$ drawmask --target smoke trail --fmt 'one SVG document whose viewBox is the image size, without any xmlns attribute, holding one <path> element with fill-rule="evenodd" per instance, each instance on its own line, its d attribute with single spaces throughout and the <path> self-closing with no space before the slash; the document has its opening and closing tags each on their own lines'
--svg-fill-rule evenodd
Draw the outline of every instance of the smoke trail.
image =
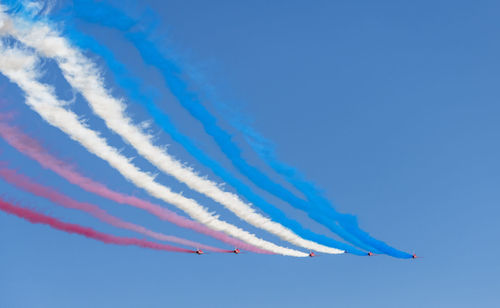
<svg viewBox="0 0 500 308">
<path fill-rule="evenodd" d="M 195 253 L 195 251 L 169 245 L 157 243 L 145 240 L 133 238 L 120 237 L 103 233 L 90 228 L 74 224 L 63 222 L 57 219 L 31 210 L 26 208 L 15 206 L 0 199 L 0 210 L 4 212 L 24 219 L 34 224 L 42 224 L 47 225 L 57 230 L 80 235 L 108 244 L 112 244 L 128 246 L 138 246 L 144 248 L 174 252 L 191 253 Z"/>
<path fill-rule="evenodd" d="M 193 141 L 176 129 L 168 115 L 164 113 L 154 104 L 153 99 L 146 94 L 141 92 L 140 82 L 130 74 L 125 66 L 116 60 L 111 51 L 96 42 L 92 39 L 74 31 L 70 31 L 73 41 L 78 41 L 79 46 L 90 48 L 94 53 L 98 54 L 105 59 L 109 67 L 113 72 L 118 83 L 134 101 L 141 103 L 149 112 L 153 117 L 158 125 L 189 152 L 194 157 L 201 163 L 209 168 L 223 180 L 228 184 L 235 188 L 238 193 L 247 199 L 251 203 L 256 205 L 274 220 L 279 222 L 292 230 L 301 237 L 326 245 L 341 249 L 346 250 L 353 254 L 366 255 L 366 253 L 359 250 L 350 245 L 335 240 L 323 235 L 315 233 L 303 227 L 295 221 L 288 218 L 284 213 L 255 193 L 246 185 L 216 161 L 195 145 Z"/>
<path fill-rule="evenodd" d="M 66 80 L 86 98 L 94 112 L 105 121 L 106 125 L 136 149 L 138 153 L 161 170 L 182 182 L 192 189 L 209 197 L 223 205 L 243 220 L 252 225 L 267 231 L 290 243 L 305 248 L 325 253 L 336 254 L 344 253 L 344 251 L 319 244 L 315 242 L 303 239 L 289 229 L 259 214 L 249 205 L 244 202 L 235 194 L 224 191 L 215 183 L 200 176 L 169 155 L 166 151 L 152 143 L 151 137 L 145 134 L 140 128 L 133 124 L 132 120 L 125 114 L 125 104 L 111 96 L 103 84 L 100 73 L 92 62 L 85 57 L 80 51 L 72 47 L 68 41 L 52 30 L 47 23 L 37 23 L 20 27 L 14 22 L 9 33 L 17 39 L 47 57 L 52 58 L 58 63 Z"/>
<path fill-rule="evenodd" d="M 192 247 L 203 248 L 210 251 L 226 253 L 233 252 L 230 250 L 225 250 L 176 237 L 167 235 L 152 231 L 144 227 L 131 223 L 122 220 L 109 214 L 104 210 L 95 205 L 89 203 L 77 201 L 50 188 L 39 184 L 27 177 L 18 173 L 14 170 L 3 167 L 0 167 L 0 177 L 7 182 L 33 194 L 47 199 L 55 203 L 65 207 L 75 209 L 86 212 L 104 222 L 116 227 L 133 231 L 161 241 L 166 241 Z"/>
<path fill-rule="evenodd" d="M 315 213 L 313 208 L 305 201 L 297 197 L 281 185 L 273 181 L 261 171 L 248 163 L 241 157 L 241 151 L 232 141 L 230 135 L 219 127 L 216 120 L 201 103 L 195 93 L 189 90 L 188 84 L 182 78 L 182 72 L 175 62 L 167 59 L 153 42 L 148 40 L 146 33 L 136 32 L 129 32 L 126 36 L 140 52 L 145 62 L 158 68 L 162 74 L 168 87 L 177 98 L 183 107 L 202 123 L 206 132 L 213 137 L 219 147 L 231 161 L 236 168 L 256 185 L 287 202 L 293 206 L 307 213 L 313 219 L 323 224 L 346 240 L 366 250 L 378 251 L 365 240 L 361 241 L 347 232 L 334 221 L 349 221 L 351 226 L 355 218 L 350 215 L 342 215 L 335 212 L 335 216 L 329 213 L 330 219 L 324 219 L 324 212 Z M 121 30 L 128 30 L 134 24 L 133 20 L 123 21 L 127 19 L 122 14 L 119 18 L 120 22 L 116 24 L 112 23 L 114 14 L 105 10 L 108 6 L 100 5 L 98 15 L 92 8 L 91 3 L 90 6 L 78 5 L 75 10 L 76 14 L 87 20 L 103 24 L 107 26 L 111 25 Z M 161 112 L 157 109 L 153 115 L 156 119 L 161 117 Z M 78 1 L 74 4 L 88 3 L 85 1 Z M 320 238 L 314 238 L 319 242 L 325 242 Z M 260 207 L 266 205 L 255 203 Z M 158 121 L 165 121 L 164 117 Z M 267 208 L 275 213 L 277 211 Z M 116 14 L 116 10 L 111 11 Z"/>
<path fill-rule="evenodd" d="M 151 175 L 143 172 L 130 162 L 130 160 L 118 153 L 116 149 L 108 145 L 106 141 L 95 132 L 82 124 L 76 114 L 62 107 L 64 103 L 56 99 L 53 94 L 53 89 L 36 81 L 37 73 L 35 69 L 38 59 L 33 55 L 15 48 L 5 48 L 2 43 L 0 47 L 0 71 L 12 81 L 26 94 L 26 103 L 47 122 L 63 131 L 74 140 L 80 143 L 90 152 L 106 161 L 126 178 L 137 186 L 143 188 L 150 194 L 185 211 L 190 217 L 215 230 L 224 232 L 249 244 L 279 254 L 300 257 L 305 257 L 309 255 L 293 249 L 285 248 L 259 238 L 252 234 L 233 225 L 219 219 L 193 200 L 173 192 L 168 188 L 157 183 Z M 50 44 L 51 49 L 54 44 Z"/>
<path fill-rule="evenodd" d="M 219 147 L 231 161 L 236 168 L 258 186 L 306 213 L 313 219 L 323 224 L 346 240 L 362 248 L 374 251 L 380 251 L 395 257 L 407 258 L 411 255 L 391 247 L 385 243 L 372 237 L 367 233 L 359 228 L 356 218 L 352 215 L 342 214 L 336 211 L 329 202 L 325 206 L 323 197 L 316 195 L 307 202 L 296 196 L 284 187 L 272 180 L 264 173 L 244 160 L 241 155 L 241 151 L 236 144 L 232 142 L 231 135 L 219 127 L 215 118 L 201 103 L 195 93 L 189 90 L 188 84 L 182 79 L 182 71 L 174 61 L 169 60 L 155 44 L 147 38 L 147 34 L 140 32 L 130 32 L 125 35 L 135 46 L 139 51 L 145 62 L 159 69 L 163 76 L 168 87 L 177 98 L 183 107 L 202 123 L 206 132 L 213 137 Z M 109 7 L 104 4 L 99 4 L 99 11 L 95 12 L 95 6 L 87 1 L 75 1 L 75 14 L 87 20 L 127 31 L 136 23 L 131 19 L 126 17 L 115 9 L 107 11 Z M 113 24 L 114 14 L 119 14 L 120 23 Z M 341 226 L 336 225 L 333 221 L 337 221 Z"/>
<path fill-rule="evenodd" d="M 18 151 L 38 162 L 41 166 L 54 172 L 65 179 L 69 182 L 87 191 L 121 204 L 125 204 L 145 210 L 161 219 L 172 223 L 184 228 L 187 228 L 212 237 L 233 246 L 259 253 L 263 253 L 268 254 L 268 251 L 259 249 L 227 235 L 221 232 L 213 230 L 195 221 L 190 220 L 179 215 L 159 205 L 140 199 L 136 197 L 127 195 L 111 190 L 103 184 L 95 181 L 77 172 L 73 166 L 53 156 L 34 139 L 23 133 L 15 127 L 7 125 L 6 123 L 0 122 L 0 135 L 4 140 Z M 1 120 L 4 114 L 0 114 Z"/>
</svg>

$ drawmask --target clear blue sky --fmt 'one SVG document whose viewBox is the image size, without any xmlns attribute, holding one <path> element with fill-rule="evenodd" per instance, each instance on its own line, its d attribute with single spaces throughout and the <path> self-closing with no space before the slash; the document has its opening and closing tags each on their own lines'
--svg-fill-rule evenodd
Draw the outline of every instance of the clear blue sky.
<svg viewBox="0 0 500 308">
<path fill-rule="evenodd" d="M 500 305 L 499 226 L 500 206 L 500 103 L 500 2 L 492 1 L 355 1 L 210 1 L 148 1 L 147 5 L 162 18 L 157 33 L 167 33 L 171 44 L 215 90 L 215 97 L 253 120 L 254 128 L 276 144 L 278 156 L 321 186 L 339 210 L 357 215 L 363 228 L 393 246 L 425 257 L 419 260 L 400 260 L 388 257 L 325 256 L 303 259 L 252 254 L 195 256 L 107 245 L 73 235 L 68 235 L 0 213 L 0 307 L 268 307 L 492 307 Z M 19 90 L 0 75 L 3 99 L 8 103 L 1 109 L 18 112 L 15 122 L 60 156 L 77 164 L 84 173 L 118 190 L 152 200 L 148 195 L 124 180 L 119 174 L 57 130 L 49 126 L 25 106 Z M 163 86 L 159 74 L 141 61 L 136 50 L 115 31 L 79 22 L 79 27 L 106 45 L 157 92 L 162 105 L 181 128 L 232 171 L 231 166 L 197 122 L 187 114 Z M 8 160 L 11 166 L 82 201 L 94 202 L 116 215 L 159 231 L 225 247 L 209 238 L 165 223 L 150 215 L 86 193 L 21 155 L 0 139 L 0 160 Z M 119 235 L 132 236 L 136 234 L 111 228 L 80 212 L 66 210 L 18 190 L 0 180 L 1 196 L 63 219 Z M 78 95 L 72 109 L 89 119 L 89 123 L 129 156 L 138 156 L 92 114 L 85 102 Z M 230 222 L 238 223 L 270 241 L 276 238 L 243 224 L 225 210 L 162 174 L 157 180 L 200 200 Z M 218 179 L 164 134 L 158 133 L 158 143 L 171 144 L 168 151 L 214 179 Z M 59 97 L 69 99 L 73 95 L 52 63 L 46 62 L 44 81 L 57 84 Z M 304 225 L 319 232 L 327 232 L 299 213 L 262 192 L 262 194 Z M 235 139 L 246 150 L 245 154 L 252 163 L 263 166 L 238 134 Z M 131 103 L 130 110 L 136 120 L 148 120 L 146 111 Z M 139 156 L 134 162 L 146 170 L 156 170 Z M 217 112 L 207 100 L 207 107 Z M 115 94 L 124 95 L 117 87 Z"/>
</svg>

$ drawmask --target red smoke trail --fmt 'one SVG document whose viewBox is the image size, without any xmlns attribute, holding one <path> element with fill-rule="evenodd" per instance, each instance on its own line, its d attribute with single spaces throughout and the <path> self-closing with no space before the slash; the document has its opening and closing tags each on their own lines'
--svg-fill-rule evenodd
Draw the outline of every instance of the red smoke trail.
<svg viewBox="0 0 500 308">
<path fill-rule="evenodd" d="M 181 216 L 159 205 L 131 196 L 116 192 L 108 188 L 104 185 L 82 175 L 74 170 L 73 166 L 54 157 L 35 140 L 22 132 L 18 129 L 0 121 L 0 136 L 13 147 L 37 162 L 45 168 L 53 171 L 71 183 L 80 187 L 85 190 L 118 203 L 133 206 L 147 211 L 161 219 L 185 228 L 188 228 L 215 238 L 226 243 L 238 248 L 257 253 L 268 254 L 273 254 L 231 237 L 221 232 L 215 231 L 199 223 Z"/>
<path fill-rule="evenodd" d="M 173 236 L 171 236 L 149 230 L 147 228 L 131 223 L 122 220 L 109 214 L 104 210 L 93 204 L 77 201 L 50 188 L 34 182 L 29 178 L 10 169 L 0 167 L 0 177 L 6 181 L 20 188 L 33 194 L 47 199 L 62 206 L 79 210 L 84 211 L 90 214 L 104 222 L 119 228 L 131 230 L 162 241 L 168 241 L 187 246 L 202 248 L 214 252 L 229 253 L 230 251 L 202 244 Z M 3 163 L 0 160 L 0 165 Z"/>
<path fill-rule="evenodd" d="M 24 219 L 35 224 L 42 224 L 47 225 L 55 229 L 70 233 L 77 234 L 109 244 L 124 245 L 131 245 L 158 250 L 188 253 L 195 253 L 195 251 L 169 245 L 156 243 L 141 239 L 120 237 L 99 232 L 93 229 L 70 223 L 66 223 L 52 217 L 21 207 L 15 206 L 0 199 L 0 210 Z"/>
</svg>

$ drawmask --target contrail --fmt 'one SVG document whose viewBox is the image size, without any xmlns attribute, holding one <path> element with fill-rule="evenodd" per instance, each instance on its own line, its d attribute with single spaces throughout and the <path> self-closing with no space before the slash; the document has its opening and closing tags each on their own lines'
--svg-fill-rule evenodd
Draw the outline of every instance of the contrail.
<svg viewBox="0 0 500 308">
<path fill-rule="evenodd" d="M 292 249 L 282 247 L 259 238 L 252 234 L 233 225 L 219 219 L 193 200 L 173 192 L 168 188 L 157 183 L 151 175 L 140 170 L 114 148 L 108 145 L 106 141 L 95 132 L 81 123 L 77 115 L 63 107 L 65 102 L 57 100 L 54 96 L 52 88 L 36 81 L 37 75 L 36 67 L 38 58 L 33 55 L 15 48 L 5 48 L 2 43 L 0 47 L 0 71 L 26 93 L 26 103 L 46 121 L 64 132 L 74 140 L 80 143 L 90 152 L 106 161 L 126 178 L 137 186 L 142 188 L 152 195 L 185 211 L 190 217 L 215 230 L 224 232 L 254 246 L 278 254 L 307 258 L 308 254 Z M 57 42 L 52 42 L 49 47 L 53 48 Z"/>
<path fill-rule="evenodd" d="M 125 204 L 145 210 L 161 219 L 169 222 L 181 227 L 190 229 L 195 231 L 212 237 L 235 247 L 259 253 L 269 254 L 268 251 L 260 249 L 229 236 L 224 233 L 213 230 L 195 221 L 188 219 L 173 212 L 164 207 L 139 198 L 121 193 L 110 189 L 103 184 L 95 181 L 79 173 L 73 165 L 59 159 L 50 154 L 38 141 L 23 133 L 17 128 L 0 121 L 0 135 L 6 142 L 18 151 L 36 161 L 43 167 L 52 171 L 73 184 L 87 191 L 121 204 Z M 0 120 L 4 118 L 0 113 Z"/>
<path fill-rule="evenodd" d="M 135 148 L 140 155 L 164 172 L 171 175 L 192 189 L 207 196 L 226 207 L 241 219 L 254 226 L 267 231 L 297 246 L 325 253 L 336 254 L 344 253 L 343 250 L 325 246 L 302 238 L 289 229 L 280 224 L 269 219 L 256 212 L 252 207 L 244 202 L 235 194 L 224 191 L 215 183 L 201 176 L 172 157 L 163 149 L 153 144 L 150 136 L 146 135 L 140 128 L 133 124 L 132 120 L 125 114 L 125 104 L 111 96 L 103 84 L 100 73 L 92 62 L 66 40 L 55 32 L 46 23 L 37 23 L 17 28 L 14 21 L 9 34 L 28 46 L 33 48 L 45 56 L 53 59 L 58 63 L 65 78 L 73 88 L 77 89 L 88 101 L 93 111 L 104 120 L 107 126 Z"/>
<path fill-rule="evenodd" d="M 174 252 L 191 253 L 195 253 L 196 251 L 164 244 L 157 243 L 145 240 L 133 238 L 120 237 L 99 232 L 91 228 L 81 226 L 76 224 L 66 223 L 54 218 L 34 211 L 29 209 L 13 205 L 0 199 L 0 210 L 4 212 L 24 219 L 34 224 L 42 224 L 47 225 L 57 230 L 80 235 L 108 244 L 112 244 L 128 246 L 138 246 L 144 248 Z"/>
<path fill-rule="evenodd" d="M 6 163 L 0 161 L 0 177 L 7 182 L 35 195 L 42 197 L 62 206 L 83 211 L 106 223 L 116 227 L 133 231 L 161 241 L 166 241 L 192 247 L 201 248 L 215 252 L 229 253 L 233 250 L 226 250 L 206 245 L 192 241 L 152 231 L 144 227 L 128 222 L 122 220 L 109 214 L 104 210 L 93 204 L 77 201 L 51 188 L 44 186 L 21 174 L 12 169 L 1 166 Z"/>
<path fill-rule="evenodd" d="M 182 72 L 174 61 L 167 59 L 153 42 L 147 39 L 147 34 L 140 32 L 127 32 L 126 36 L 138 50 L 145 62 L 157 68 L 163 76 L 168 87 L 181 104 L 190 114 L 201 122 L 205 130 L 216 142 L 219 147 L 239 171 L 259 187 L 265 190 L 295 207 L 305 212 L 314 220 L 324 225 L 346 240 L 363 249 L 382 252 L 395 257 L 404 258 L 409 258 L 411 255 L 391 247 L 385 243 L 372 237 L 366 232 L 360 229 L 355 216 L 340 213 L 335 210 L 330 203 L 325 204 L 322 196 L 316 195 L 312 198 L 308 198 L 309 202 L 298 197 L 283 186 L 274 181 L 261 171 L 244 160 L 241 155 L 241 151 L 237 145 L 231 141 L 231 136 L 217 124 L 217 120 L 201 103 L 197 95 L 191 91 L 188 84 L 183 80 Z M 75 13 L 84 19 L 98 23 L 105 26 L 117 28 L 123 31 L 129 30 L 137 23 L 117 10 L 104 4 L 96 5 L 88 1 L 76 1 Z M 115 17 L 118 22 L 114 22 Z"/>
</svg>

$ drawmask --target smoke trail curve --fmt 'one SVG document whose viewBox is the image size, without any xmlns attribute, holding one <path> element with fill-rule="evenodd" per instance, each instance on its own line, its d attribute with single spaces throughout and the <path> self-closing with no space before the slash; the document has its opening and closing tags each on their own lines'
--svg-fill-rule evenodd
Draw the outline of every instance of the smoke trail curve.
<svg viewBox="0 0 500 308">
<path fill-rule="evenodd" d="M 182 106 L 203 124 L 206 132 L 215 140 L 219 147 L 231 161 L 236 168 L 258 186 L 308 214 L 313 219 L 323 224 L 346 240 L 360 247 L 374 251 L 379 251 L 395 257 L 404 258 L 410 258 L 410 254 L 396 249 L 379 240 L 372 237 L 366 232 L 360 229 L 354 216 L 337 212 L 329 202 L 327 208 L 323 202 L 317 203 L 313 202 L 309 203 L 295 195 L 281 185 L 275 182 L 257 168 L 246 162 L 241 156 L 241 151 L 231 139 L 231 135 L 218 126 L 217 121 L 214 117 L 201 103 L 196 94 L 189 90 L 188 84 L 181 77 L 181 71 L 174 61 L 171 61 L 165 57 L 155 44 L 147 39 L 145 33 L 137 32 L 130 32 L 125 35 L 139 51 L 145 62 L 159 69 L 163 76 L 167 85 L 171 91 L 178 99 Z M 113 27 L 126 31 L 137 23 L 119 11 L 104 4 L 98 4 L 99 11 L 94 10 L 94 4 L 87 1 L 75 1 L 78 6 L 75 13 L 84 19 L 104 25 Z M 114 14 L 121 14 L 119 17 L 120 23 L 113 23 Z M 333 224 L 330 220 L 339 222 L 340 226 Z M 311 201 L 318 201 L 318 197 Z M 325 219 L 325 214 L 330 219 Z"/>
<path fill-rule="evenodd" d="M 29 209 L 13 205 L 0 199 L 0 210 L 4 212 L 24 219 L 34 224 L 42 224 L 47 225 L 54 229 L 66 232 L 80 235 L 108 244 L 128 246 L 132 245 L 150 249 L 174 252 L 189 253 L 195 253 L 195 251 L 169 245 L 133 238 L 120 237 L 100 232 L 90 228 L 81 226 L 76 224 L 66 223 L 54 218 L 34 211 Z"/>
</svg>

